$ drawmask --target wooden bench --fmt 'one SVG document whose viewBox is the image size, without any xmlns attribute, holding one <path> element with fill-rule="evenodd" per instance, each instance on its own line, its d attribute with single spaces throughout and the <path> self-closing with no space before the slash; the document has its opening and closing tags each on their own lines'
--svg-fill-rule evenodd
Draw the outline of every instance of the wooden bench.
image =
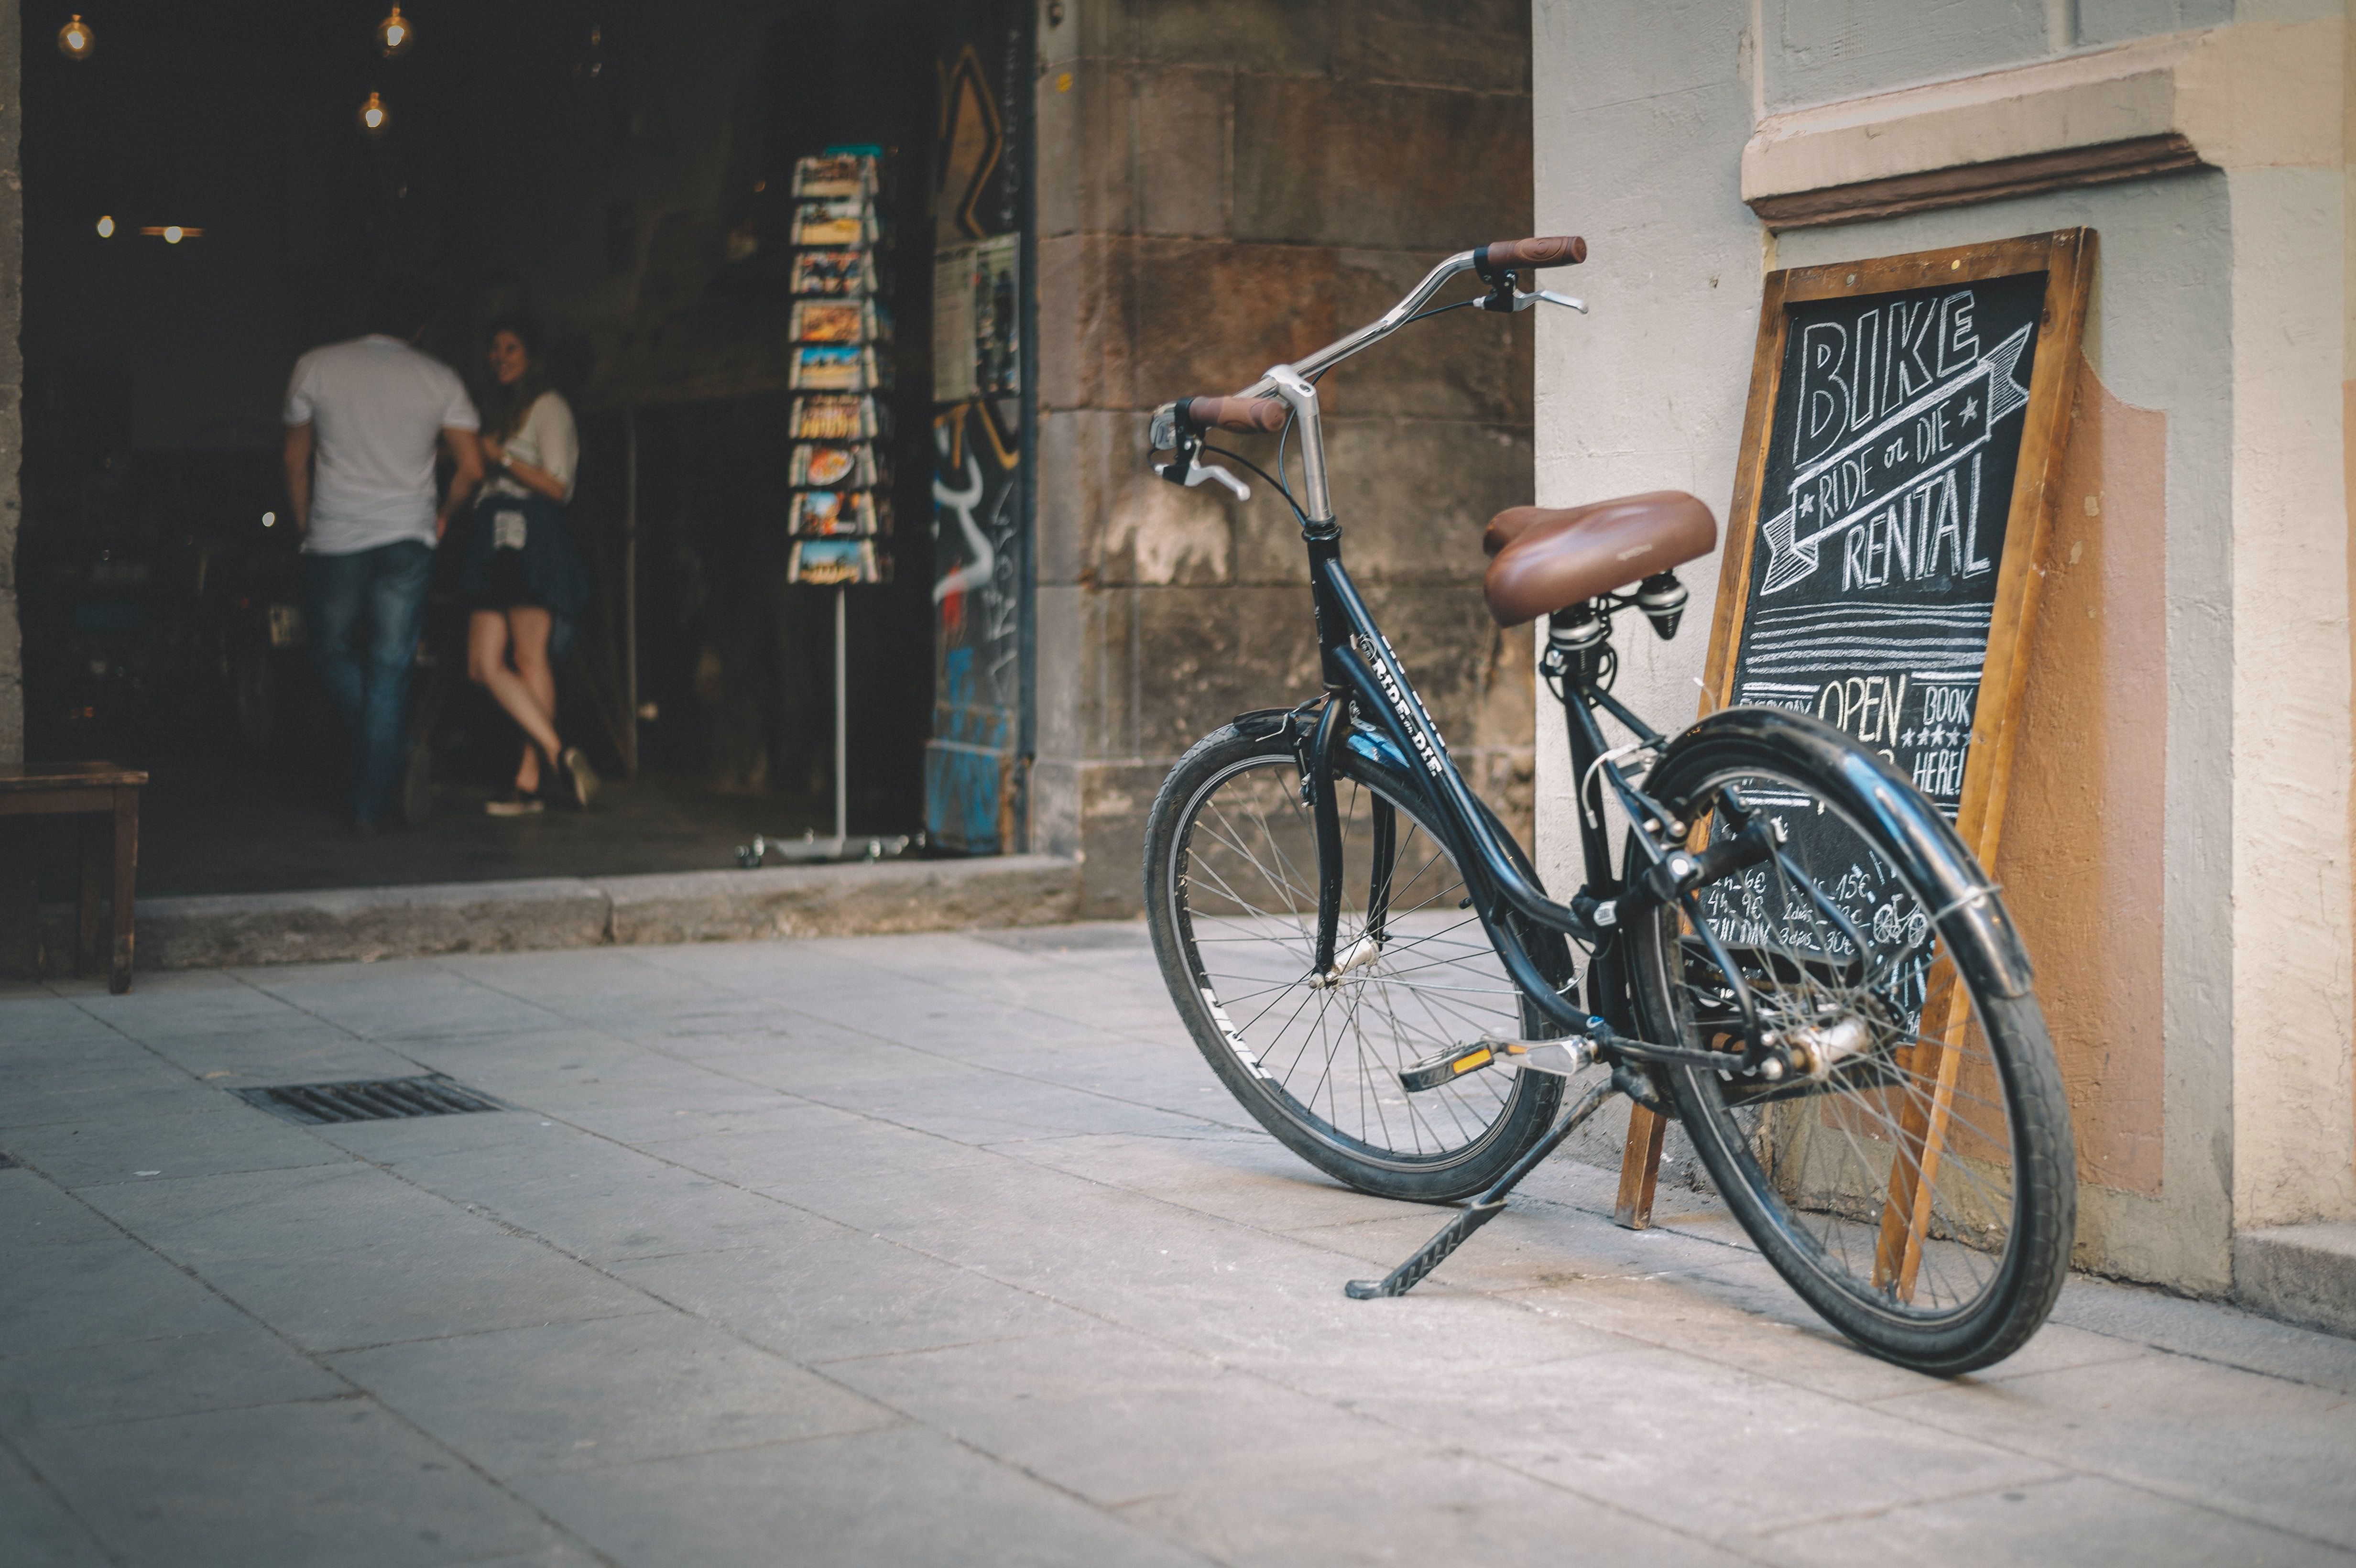
<svg viewBox="0 0 2356 1568">
<path fill-rule="evenodd" d="M 109 988 L 117 995 L 130 989 L 134 957 L 134 910 L 137 857 L 139 790 L 149 779 L 145 772 L 94 762 L 0 764 L 0 816 L 80 814 L 80 873 L 76 955 L 77 971 L 89 971 L 96 963 L 102 895 L 102 844 L 108 837 L 108 823 L 91 819 L 99 816 L 112 817 L 112 931 Z"/>
</svg>

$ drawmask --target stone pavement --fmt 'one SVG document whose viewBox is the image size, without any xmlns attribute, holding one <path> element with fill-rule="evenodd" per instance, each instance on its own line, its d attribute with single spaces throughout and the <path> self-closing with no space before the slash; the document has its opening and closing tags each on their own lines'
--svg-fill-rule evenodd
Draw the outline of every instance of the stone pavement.
<svg viewBox="0 0 2356 1568">
<path fill-rule="evenodd" d="M 1434 1228 L 1436 1213 L 1337 1189 L 1245 1121 L 1176 1025 L 1139 927 L 582 951 L 153 976 L 124 997 L 71 985 L 0 993 L 0 1563 L 203 1565 L 1174 1563 L 2356 1563 L 2356 1343 L 2117 1285 L 2074 1281 L 2054 1321 L 2010 1363 L 1955 1383 L 1920 1378 L 1857 1354 L 1804 1312 L 1708 1202 L 1690 1197 L 1651 1232 L 1613 1228 L 1605 1171 L 1559 1161 L 1413 1297 L 1351 1304 L 1342 1282 L 1388 1266 Z M 225 1087 L 412 1074 L 432 1069 L 521 1110 L 308 1129 L 251 1108 Z"/>
</svg>

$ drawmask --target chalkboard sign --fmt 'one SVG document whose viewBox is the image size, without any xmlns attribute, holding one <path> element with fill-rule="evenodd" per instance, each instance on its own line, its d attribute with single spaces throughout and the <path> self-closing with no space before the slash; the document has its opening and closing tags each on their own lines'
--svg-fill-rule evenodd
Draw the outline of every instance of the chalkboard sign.
<svg viewBox="0 0 2356 1568">
<path fill-rule="evenodd" d="M 1819 715 L 1889 759 L 1952 818 L 1984 866 L 1994 862 L 2051 507 L 2067 434 L 2096 235 L 2083 228 L 1958 249 L 1776 272 L 1766 279 L 1749 402 L 1705 680 L 1704 712 L 1737 703 L 1781 706 Z M 1633 1106 L 1615 1215 L 1624 1226 L 1648 1224 L 1665 1122 Z"/>
<path fill-rule="evenodd" d="M 1748 417 L 1706 681 L 1710 705 L 1762 704 L 1804 710 L 1835 724 L 1889 759 L 1954 820 L 1986 863 L 1994 855 L 2013 703 L 2021 681 L 2050 486 L 2063 446 L 2094 235 L 2082 229 L 1943 251 L 1778 272 L 1766 283 Z"/>
</svg>

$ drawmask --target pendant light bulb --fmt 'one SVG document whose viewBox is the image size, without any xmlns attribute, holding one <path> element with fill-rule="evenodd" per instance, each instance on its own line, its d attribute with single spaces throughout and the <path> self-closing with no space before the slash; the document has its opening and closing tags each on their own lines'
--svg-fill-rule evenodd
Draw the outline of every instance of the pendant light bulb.
<svg viewBox="0 0 2356 1568">
<path fill-rule="evenodd" d="M 111 239 L 114 234 L 116 228 L 115 220 L 109 215 L 102 215 L 97 219 L 96 229 L 101 239 Z"/>
<path fill-rule="evenodd" d="M 385 58 L 390 59 L 406 54 L 412 48 L 415 38 L 414 25 L 402 16 L 400 5 L 392 5 L 389 15 L 378 25 L 376 37 L 380 51 Z"/>
<path fill-rule="evenodd" d="M 383 134 L 390 123 L 390 109 L 384 104 L 380 92 L 371 91 L 368 95 L 358 113 L 359 123 L 364 133 L 373 137 Z"/>
<path fill-rule="evenodd" d="M 79 14 L 74 14 L 57 34 L 58 48 L 65 58 L 77 61 L 87 60 L 95 51 L 95 38 L 91 27 Z"/>
</svg>

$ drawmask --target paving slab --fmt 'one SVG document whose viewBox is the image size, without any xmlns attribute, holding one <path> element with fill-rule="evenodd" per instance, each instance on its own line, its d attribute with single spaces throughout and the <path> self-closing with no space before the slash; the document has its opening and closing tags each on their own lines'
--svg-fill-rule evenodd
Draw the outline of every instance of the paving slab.
<svg viewBox="0 0 2356 1568">
<path fill-rule="evenodd" d="M 110 1560 L 86 1525 L 74 1515 L 60 1494 L 7 1448 L 0 1445 L 0 1542 L 7 1546 L 8 1561 L 24 1568 L 109 1568 Z"/>
<path fill-rule="evenodd" d="M 0 1432 L 31 1440 L 43 1432 L 333 1397 L 353 1392 L 353 1385 L 259 1325 L 224 1313 L 211 1330 L 152 1339 L 16 1350 L 0 1358 Z"/>
<path fill-rule="evenodd" d="M 27 1249 L 93 1243 L 112 1243 L 123 1240 L 122 1232 L 99 1212 L 30 1170 L 16 1167 L 0 1170 L 0 1255 L 16 1259 L 25 1256 Z"/>
<path fill-rule="evenodd" d="M 620 1260 L 611 1266 L 615 1275 L 672 1307 L 724 1326 L 750 1342 L 775 1349 L 808 1365 L 1035 1334 L 1077 1332 L 1097 1320 L 1043 1294 L 1017 1287 L 873 1236 L 837 1227 L 787 1246 L 744 1248 Z"/>
<path fill-rule="evenodd" d="M 1341 1285 L 1397 1264 L 1446 1212 L 1352 1193 L 1285 1152 L 1223 1092 L 1178 1022 L 1136 923 L 452 956 L 155 975 L 125 998 L 82 982 L 0 992 L 0 1148 L 23 1163 L 0 1168 L 0 1562 L 222 1564 L 331 1562 L 666 1568 L 686 1563 L 1791 1563 L 1858 1561 L 2356 1563 L 2356 1341 L 2108 1282 L 2073 1278 L 2047 1328 L 2008 1362 L 1954 1382 L 1923 1379 L 1859 1354 L 1802 1307 L 1707 1192 L 1665 1191 L 1646 1232 L 1612 1224 L 1616 1170 L 1559 1158 L 1414 1296 L 1353 1303 Z M 302 1128 L 231 1099 L 239 1083 L 444 1071 L 512 1110 Z"/>
<path fill-rule="evenodd" d="M 228 1299 L 309 1350 L 327 1350 L 569 1318 L 618 1316 L 656 1309 L 643 1296 L 586 1264 L 381 1171 L 349 1164 L 323 1170 L 269 1171 L 95 1189 L 91 1199 L 127 1226 L 156 1237 L 158 1250 L 198 1273 Z"/>
<path fill-rule="evenodd" d="M 1499 1292 L 1507 1299 L 1548 1317 L 1564 1319 L 1843 1399 L 1866 1402 L 1947 1385 L 1938 1380 L 1865 1356 L 1807 1309 L 1762 1260 L 1756 1259 L 1692 1271 L 1598 1275 Z M 2140 1344 L 2051 1321 L 2021 1352 L 1974 1376 L 1986 1381 L 2136 1357 L 2147 1349 Z M 1762 1357 L 1762 1330 L 1785 1329 Z"/>
<path fill-rule="evenodd" d="M 268 1084 L 406 1076 L 416 1072 L 414 1061 L 380 1044 L 360 1039 L 332 1024 L 308 1019 L 294 1027 L 260 1027 L 198 1034 L 158 1030 L 145 1043 L 159 1057 L 204 1081 Z"/>
<path fill-rule="evenodd" d="M 919 1564 L 1018 1563 L 1029 1568 L 1102 1568 L 1108 1564 L 1200 1567 L 1203 1557 L 926 1428 L 906 1424 L 872 1433 L 524 1479 L 519 1487 L 546 1511 L 616 1561 L 637 1563 L 694 1563 L 699 1568 Z"/>
<path fill-rule="evenodd" d="M 2064 1286 L 2051 1322 L 2104 1335 L 2129 1347 L 2159 1349 L 2177 1355 L 2329 1388 L 2356 1397 L 2356 1339 L 2290 1324 L 2222 1303 L 2197 1300 L 2088 1276 L 2073 1276 Z"/>
<path fill-rule="evenodd" d="M 14 1148 L 20 1141 L 14 1129 L 90 1120 L 94 1116 L 117 1119 L 217 1107 L 220 1098 L 207 1083 L 135 1047 L 136 1054 L 124 1060 L 14 1075 L 0 1084 L 0 1148 Z"/>
<path fill-rule="evenodd" d="M 559 1252 L 591 1261 L 787 1243 L 830 1224 L 806 1212 L 666 1159 L 568 1125 L 541 1126 L 519 1117 L 448 1117 L 430 1130 L 414 1123 L 368 1123 L 337 1129 L 337 1141 L 424 1189 L 553 1245 Z"/>
<path fill-rule="evenodd" d="M 890 1409 L 733 1335 L 680 1315 L 666 1313 L 467 1334 L 333 1356 L 329 1364 L 382 1403 L 494 1473 L 507 1477 L 590 1469 L 873 1429 L 899 1420 Z"/>
<path fill-rule="evenodd" d="M 1644 1564 L 1650 1568 L 1730 1568 L 1746 1559 L 1697 1537 L 1462 1451 L 1427 1451 L 1409 1459 L 1294 1474 L 1280 1488 L 1185 1488 L 1123 1509 L 1124 1517 L 1184 1544 L 1211 1561 L 1249 1568 L 1348 1568 L 1365 1563 L 1480 1563 L 1485 1568 L 1559 1568 L 1565 1562 Z"/>
<path fill-rule="evenodd" d="M 1891 1561 L 1891 1541 L 1903 1539 L 1912 1561 L 1946 1564 L 2142 1568 L 2159 1563 L 2233 1564 L 2236 1568 L 2348 1568 L 2356 1557 L 2330 1545 L 2259 1523 L 2137 1491 L 2098 1477 L 2073 1475 L 2045 1482 L 1989 1488 L 1887 1510 L 1875 1510 L 1785 1527 L 1746 1543 L 1747 1553 L 1794 1568 L 1883 1568 Z"/>
<path fill-rule="evenodd" d="M 2328 1389 L 2205 1364 L 2156 1350 L 2129 1361 L 2066 1369 L 1996 1381 L 1939 1388 L 1879 1403 L 1877 1408 L 1916 1423 L 2041 1458 L 2356 1552 L 2356 1488 L 2350 1486 L 2350 1455 L 2356 1455 L 2356 1401 Z"/>
<path fill-rule="evenodd" d="M 93 1100 L 72 1118 L 9 1130 L 7 1147 L 13 1157 L 68 1189 L 227 1173 L 349 1163 L 350 1156 L 288 1124 L 216 1090 L 184 1102 L 177 1115 L 110 1114 L 104 1100 Z"/>
<path fill-rule="evenodd" d="M 1267 1488 L 1297 1472 L 1340 1466 L 1359 1467 L 1413 1455 L 1418 1445 L 1376 1420 L 1338 1414 L 1329 1403 L 1124 1329 L 1095 1328 L 838 1362 L 830 1375 L 964 1444 L 1108 1509 L 1165 1494 L 1181 1474 L 1194 1487 Z"/>
<path fill-rule="evenodd" d="M 10 1266 L 0 1270 L 0 1342 L 15 1356 L 41 1356 L 78 1348 L 235 1329 L 244 1326 L 243 1317 L 218 1293 L 138 1243 L 119 1236 L 92 1243 L 11 1253 Z"/>
<path fill-rule="evenodd" d="M 546 1546 L 559 1533 L 528 1505 L 370 1400 L 348 1397 L 47 1432 L 20 1445 L 120 1563 L 169 1568 L 201 1563 L 294 1568 L 424 1568 Z"/>
</svg>

